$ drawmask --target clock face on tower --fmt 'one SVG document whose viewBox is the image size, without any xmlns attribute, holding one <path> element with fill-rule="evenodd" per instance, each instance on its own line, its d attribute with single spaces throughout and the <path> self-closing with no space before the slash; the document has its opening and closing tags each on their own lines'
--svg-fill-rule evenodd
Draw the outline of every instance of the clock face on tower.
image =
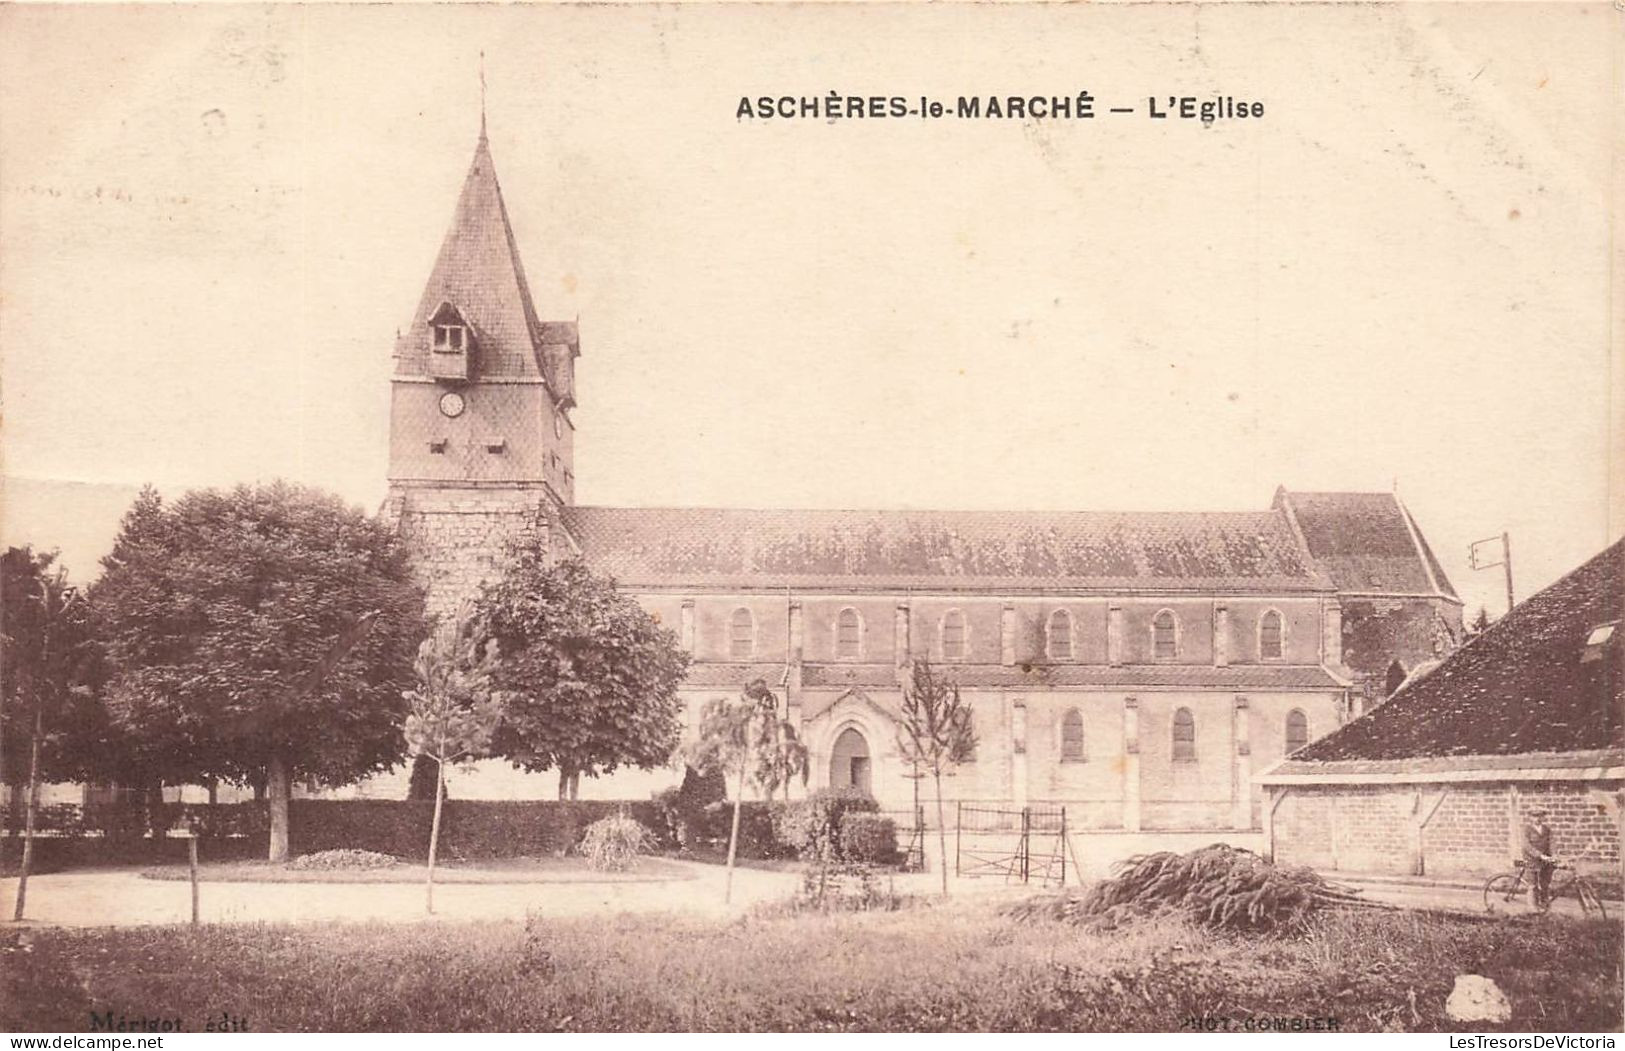
<svg viewBox="0 0 1625 1051">
<path fill-rule="evenodd" d="M 439 401 L 439 409 L 445 416 L 454 418 L 462 414 L 465 408 L 465 402 L 463 397 L 459 392 L 449 391 L 442 395 Z"/>
</svg>

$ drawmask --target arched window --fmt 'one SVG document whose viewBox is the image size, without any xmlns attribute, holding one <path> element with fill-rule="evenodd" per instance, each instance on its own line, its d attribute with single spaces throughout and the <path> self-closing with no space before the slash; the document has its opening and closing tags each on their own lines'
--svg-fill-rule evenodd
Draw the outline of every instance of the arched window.
<svg viewBox="0 0 1625 1051">
<path fill-rule="evenodd" d="M 1081 713 L 1076 707 L 1067 711 L 1063 717 L 1061 725 L 1061 762 L 1083 762 L 1085 757 L 1084 721 Z"/>
<path fill-rule="evenodd" d="M 1306 746 L 1309 740 L 1309 728 L 1306 714 L 1301 709 L 1292 709 L 1287 715 L 1285 725 L 1285 753 L 1290 754 Z"/>
<path fill-rule="evenodd" d="M 749 609 L 742 607 L 733 611 L 730 624 L 730 657 L 735 660 L 748 660 L 754 655 L 755 631 L 754 619 Z"/>
<path fill-rule="evenodd" d="M 1189 708 L 1181 707 L 1175 710 L 1172 723 L 1172 760 L 1177 761 L 1195 761 L 1196 757 L 1194 716 Z"/>
<path fill-rule="evenodd" d="M 943 659 L 949 661 L 960 661 L 965 659 L 967 647 L 967 627 L 964 613 L 956 608 L 944 614 L 940 627 Z"/>
<path fill-rule="evenodd" d="M 856 660 L 861 656 L 862 642 L 862 621 L 857 611 L 850 606 L 839 611 L 837 622 L 836 654 L 838 659 Z"/>
<path fill-rule="evenodd" d="M 1171 610 L 1163 609 L 1154 616 L 1152 627 L 1152 648 L 1154 660 L 1171 660 L 1177 656 L 1177 622 L 1174 614 Z"/>
<path fill-rule="evenodd" d="M 1048 655 L 1052 660 L 1069 661 L 1073 659 L 1073 623 L 1070 615 L 1065 609 L 1055 609 L 1048 618 L 1046 637 Z"/>
<path fill-rule="evenodd" d="M 1281 660 L 1284 653 L 1283 641 L 1284 637 L 1284 619 L 1278 611 L 1270 610 L 1265 612 L 1260 620 L 1258 632 L 1260 660 Z"/>
</svg>

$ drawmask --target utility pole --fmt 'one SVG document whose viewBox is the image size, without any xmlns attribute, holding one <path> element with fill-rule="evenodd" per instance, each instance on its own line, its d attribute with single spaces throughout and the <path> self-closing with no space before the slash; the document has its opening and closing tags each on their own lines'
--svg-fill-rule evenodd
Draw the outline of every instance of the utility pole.
<svg viewBox="0 0 1625 1051">
<path fill-rule="evenodd" d="M 1492 537 L 1472 542 L 1469 551 L 1469 565 L 1474 571 L 1500 567 L 1504 568 L 1504 573 L 1507 608 L 1509 614 L 1515 604 L 1511 563 L 1509 534 L 1503 530 L 1499 537 Z M 1484 545 L 1495 543 L 1498 539 L 1501 547 L 1501 555 L 1498 561 L 1489 560 L 1494 557 L 1492 553 L 1481 555 L 1479 549 Z"/>
</svg>

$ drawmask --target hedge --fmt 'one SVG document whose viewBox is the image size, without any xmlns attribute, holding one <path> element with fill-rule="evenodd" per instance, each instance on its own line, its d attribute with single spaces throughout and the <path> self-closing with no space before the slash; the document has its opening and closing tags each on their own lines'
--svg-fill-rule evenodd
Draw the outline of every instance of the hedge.
<svg viewBox="0 0 1625 1051">
<path fill-rule="evenodd" d="M 449 800 L 444 803 L 440 844 L 442 857 L 471 859 L 561 854 L 576 847 L 591 822 L 624 810 L 656 834 L 660 847 L 674 846 L 661 832 L 665 824 L 654 801 L 623 802 Z M 408 858 L 426 858 L 433 813 L 433 801 L 294 799 L 289 804 L 290 853 L 296 855 L 334 849 L 363 849 Z M 60 842 L 81 842 L 90 855 L 126 856 L 146 839 L 146 810 L 138 804 L 112 804 L 87 808 L 67 804 L 41 808 L 36 828 L 46 838 Z M 229 804 L 164 804 L 159 823 L 170 829 L 194 828 L 201 841 L 218 842 L 252 840 L 264 845 L 269 825 L 268 805 L 264 801 Z"/>
<path fill-rule="evenodd" d="M 469 860 L 563 854 L 577 847 L 590 823 L 623 811 L 652 832 L 658 849 L 689 847 L 726 852 L 733 812 L 729 801 L 698 802 L 669 793 L 658 799 L 625 802 L 536 800 L 528 801 L 446 800 L 439 847 L 442 858 Z M 433 811 L 433 801 L 294 799 L 289 804 L 290 853 L 294 856 L 336 849 L 368 850 L 408 859 L 426 858 Z M 872 800 L 827 791 L 794 803 L 747 801 L 742 805 L 738 856 L 745 859 L 780 859 L 813 854 L 811 839 L 846 854 L 839 827 L 843 816 L 867 816 L 876 806 Z M 111 804 L 86 808 L 68 805 L 41 808 L 40 831 L 59 844 L 78 843 L 84 850 L 52 849 L 61 855 L 108 861 L 169 853 L 146 836 L 146 810 L 138 804 Z M 170 829 L 194 828 L 210 857 L 263 853 L 269 824 L 267 803 L 259 801 L 230 804 L 165 804 L 158 820 Z M 887 838 L 878 823 L 858 822 L 849 849 L 865 855 L 884 854 Z"/>
<path fill-rule="evenodd" d="M 444 803 L 439 848 L 442 857 L 475 859 L 566 854 L 579 844 L 587 826 L 598 819 L 624 811 L 658 835 L 663 825 L 654 801 L 501 801 L 449 800 Z M 300 854 L 333 849 L 363 849 L 412 859 L 426 857 L 434 803 L 393 800 L 294 800 L 290 805 L 290 852 Z"/>
<path fill-rule="evenodd" d="M 163 830 L 192 828 L 202 839 L 220 839 L 266 834 L 268 817 L 265 803 L 199 804 L 162 803 L 150 814 L 146 804 L 124 802 L 88 805 L 66 804 L 41 805 L 36 812 L 35 830 L 43 836 L 66 838 L 94 837 L 104 840 L 129 840 L 146 838 L 150 821 Z M 14 836 L 20 835 L 25 823 L 23 807 L 12 808 L 0 807 L 0 826 Z"/>
</svg>

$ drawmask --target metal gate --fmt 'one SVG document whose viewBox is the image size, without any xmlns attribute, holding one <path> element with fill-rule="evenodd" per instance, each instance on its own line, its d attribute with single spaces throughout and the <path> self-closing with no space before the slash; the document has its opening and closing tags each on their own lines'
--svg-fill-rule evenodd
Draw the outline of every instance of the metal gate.
<svg viewBox="0 0 1625 1051">
<path fill-rule="evenodd" d="M 964 877 L 1003 876 L 1007 882 L 1055 881 L 1064 886 L 1066 878 L 1067 833 L 1065 808 L 1057 806 L 1024 807 L 1019 809 L 1000 808 L 964 802 L 956 804 L 955 875 Z"/>
<path fill-rule="evenodd" d="M 922 872 L 926 869 L 925 858 L 926 820 L 923 807 L 917 806 L 911 810 L 893 809 L 883 809 L 878 813 L 892 819 L 897 831 L 899 848 L 898 853 L 901 872 Z"/>
</svg>

